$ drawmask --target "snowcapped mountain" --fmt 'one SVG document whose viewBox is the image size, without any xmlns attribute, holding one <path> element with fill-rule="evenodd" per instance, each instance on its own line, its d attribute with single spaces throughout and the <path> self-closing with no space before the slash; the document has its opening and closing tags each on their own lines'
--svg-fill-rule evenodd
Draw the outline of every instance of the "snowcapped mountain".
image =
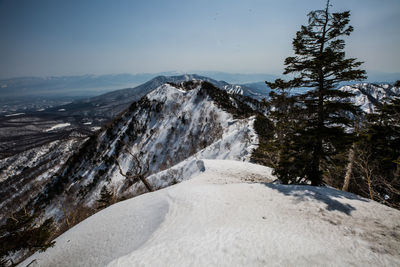
<svg viewBox="0 0 400 267">
<path fill-rule="evenodd" d="M 76 140 L 69 143 L 53 144 L 39 150 L 27 152 L 26 157 L 14 158 L 28 165 L 33 154 L 42 159 L 37 172 L 15 185 L 16 180 L 25 172 L 19 169 L 10 176 L 12 172 L 4 163 L 1 174 L 3 179 L 1 196 L 4 201 L 0 208 L 1 214 L 7 214 L 18 207 L 24 206 L 43 215 L 42 218 L 53 217 L 60 230 L 85 218 L 96 211 L 101 190 L 105 187 L 113 193 L 116 200 L 128 198 L 150 191 L 154 191 L 181 181 L 202 170 L 197 159 L 227 159 L 247 162 L 259 141 L 253 127 L 256 112 L 245 102 L 251 100 L 235 95 L 231 95 L 224 91 L 205 81 L 194 81 L 187 78 L 188 82 L 165 83 L 132 104 L 111 122 L 84 142 Z M 13 190 L 21 187 L 20 193 Z"/>
<path fill-rule="evenodd" d="M 382 205 L 355 195 L 327 187 L 295 186 L 266 183 L 274 179 L 269 168 L 249 163 L 225 160 L 200 160 L 202 170 L 191 176 L 190 180 L 167 188 L 112 205 L 77 225 L 56 239 L 56 245 L 43 253 L 36 253 L 24 261 L 20 266 L 201 266 L 327 266 L 398 266 L 400 262 L 398 235 L 399 231 L 400 211 Z"/>
<path fill-rule="evenodd" d="M 360 83 L 362 84 L 348 85 L 350 86 L 344 86 L 339 89 L 340 90 L 352 93 L 355 95 L 352 100 L 356 105 L 359 105 L 362 110 L 367 113 L 371 113 L 375 111 L 375 107 L 380 105 L 387 101 L 391 98 L 396 97 L 400 97 L 400 87 L 395 87 L 389 84 Z"/>
<path fill-rule="evenodd" d="M 82 113 L 91 116 L 106 116 L 113 119 L 89 137 L 72 130 L 66 138 L 37 147 L 0 161 L 0 214 L 7 214 L 20 208 L 31 210 L 40 215 L 38 223 L 50 217 L 55 218 L 57 236 L 97 211 L 104 190 L 111 193 L 111 203 L 162 189 L 194 177 L 204 177 L 188 182 L 190 188 L 177 186 L 172 188 L 185 188 L 188 198 L 182 199 L 195 207 L 194 202 L 204 200 L 200 198 L 191 199 L 189 195 L 197 190 L 190 184 L 199 184 L 208 188 L 210 184 L 243 183 L 247 181 L 259 181 L 266 182 L 274 179 L 269 168 L 241 163 L 249 160 L 259 141 L 254 129 L 255 115 L 264 112 L 260 104 L 258 91 L 241 85 L 232 85 L 196 75 L 183 75 L 170 77 L 160 76 L 136 88 L 119 90 L 81 102 L 76 102 L 64 107 L 69 116 Z M 224 210 L 222 203 L 245 203 L 244 208 L 250 210 L 271 198 L 277 197 L 273 190 L 308 201 L 310 197 L 317 200 L 308 202 L 313 208 L 344 213 L 348 216 L 354 211 L 355 217 L 344 221 L 345 227 L 338 232 L 344 241 L 349 233 L 346 227 L 353 227 L 354 223 L 372 217 L 377 220 L 379 216 L 399 216 L 386 208 L 360 203 L 367 202 L 352 195 L 325 188 L 298 190 L 292 194 L 292 190 L 279 185 L 261 190 L 266 185 L 256 185 L 259 195 L 251 196 L 248 185 L 238 187 L 239 202 L 233 201 L 230 195 L 226 199 L 213 196 L 205 205 L 218 207 L 214 216 Z M 138 264 L 129 255 L 146 255 L 155 251 L 158 239 L 147 248 L 142 246 L 154 232 L 159 230 L 167 215 L 173 217 L 178 213 L 168 214 L 182 206 L 176 206 L 173 189 L 169 189 L 145 198 L 148 203 L 138 201 L 132 209 L 135 214 L 127 217 L 147 225 L 151 228 L 134 228 L 132 236 L 142 229 L 143 234 L 134 239 L 128 235 L 133 241 L 125 248 L 115 245 L 116 252 L 111 252 L 104 257 L 92 253 L 99 262 L 88 260 L 86 265 L 101 264 L 132 265 Z M 393 95 L 399 95 L 399 89 L 386 85 L 362 84 L 340 88 L 355 93 L 354 101 L 367 111 Z M 79 225 L 56 240 L 60 245 L 33 264 L 49 266 L 59 260 L 53 258 L 67 248 L 71 240 L 76 240 L 80 245 L 71 247 L 74 252 L 91 253 L 81 247 L 86 241 L 75 237 L 74 233 L 84 238 Z M 304 206 L 305 209 L 320 219 L 322 229 L 327 225 L 326 235 L 333 230 L 331 225 L 337 225 L 336 214 L 321 214 Z M 396 263 L 398 259 L 373 252 L 371 256 L 372 262 Z M 260 211 L 256 215 L 266 221 L 270 212 L 276 213 L 275 203 Z M 244 213 L 239 222 L 243 230 L 253 225 L 244 223 L 249 214 Z M 93 229 L 97 222 L 90 219 L 80 224 Z M 124 215 L 120 208 L 114 208 L 120 211 L 99 214 L 112 214 L 121 219 Z M 371 207 L 381 210 L 378 217 L 367 212 Z M 384 229 L 393 229 L 397 226 L 379 221 Z M 232 236 L 232 232 L 225 235 L 212 235 L 225 240 Z M 213 185 L 210 192 L 225 194 Z M 114 221 L 112 217 L 107 227 L 120 225 Z M 400 245 L 389 238 L 388 244 L 393 247 Z M 280 225 L 278 220 L 271 223 L 272 230 Z M 125 203 L 135 203 L 130 201 L 113 206 L 129 208 Z M 365 212 L 357 213 L 350 207 L 355 207 Z M 329 195 L 328 199 L 321 197 L 321 191 Z M 182 220 L 182 225 L 188 225 L 194 222 Z M 344 262 L 352 263 L 347 253 Z M 206 210 L 202 207 L 196 212 L 204 214 Z M 305 235 L 299 244 L 311 237 Z M 247 198 L 253 199 L 254 203 L 246 203 Z M 181 262 L 189 264 L 190 259 L 186 258 Z M 360 234 L 357 242 L 365 241 Z M 304 224 L 308 223 L 308 218 L 302 218 Z M 272 233 L 268 229 L 264 234 L 268 236 Z M 292 211 L 293 207 L 287 203 L 288 210 Z M 361 251 L 366 251 L 366 246 L 360 246 Z M 105 235 L 103 240 L 109 240 L 110 236 Z M 222 162 L 215 159 L 233 160 Z M 103 220 L 103 215 L 94 215 Z M 180 262 L 169 262 L 178 266 Z M 368 224 L 366 230 L 374 227 Z M 281 215 L 290 213 L 284 210 Z M 239 259 L 232 256 L 233 262 Z M 286 256 L 282 250 L 279 255 Z M 87 238 L 91 243 L 96 240 Z M 383 230 L 377 226 L 376 231 Z M 218 258 L 216 264 L 222 261 Z M 242 262 L 251 264 L 257 262 Z"/>
<path fill-rule="evenodd" d="M 119 90 L 92 99 L 87 103 L 94 112 L 109 112 L 110 116 L 115 113 L 120 115 L 116 119 L 88 141 L 86 146 L 79 151 L 88 150 L 80 156 L 72 156 L 84 141 L 85 136 L 73 131 L 62 141 L 55 141 L 24 152 L 0 161 L 0 211 L 5 214 L 19 206 L 28 203 L 41 191 L 41 201 L 51 198 L 55 187 L 67 188 L 80 195 L 80 199 L 89 201 L 85 204 L 93 205 L 107 176 L 107 183 L 118 195 L 127 197 L 148 191 L 140 182 L 133 186 L 120 173 L 116 161 L 120 163 L 123 173 L 129 171 L 136 160 L 130 153 L 135 155 L 143 166 L 149 165 L 146 176 L 158 173 L 162 176 L 153 179 L 156 188 L 164 187 L 181 180 L 187 175 L 185 164 L 193 164 L 194 157 L 248 159 L 243 153 L 251 153 L 250 149 L 244 149 L 243 142 L 237 142 L 236 138 L 243 138 L 244 134 L 240 129 L 252 129 L 252 121 L 234 119 L 234 114 L 240 105 L 247 107 L 249 117 L 252 109 L 257 109 L 257 104 L 249 99 L 241 98 L 237 94 L 250 95 L 244 86 L 232 85 L 196 75 L 182 75 L 168 77 L 160 76 L 134 89 Z M 365 83 L 343 87 L 339 89 L 355 93 L 354 102 L 367 112 L 373 111 L 375 106 L 388 98 L 400 95 L 400 89 L 387 84 L 369 84 Z M 206 95 L 216 92 L 216 88 L 207 91 L 201 81 L 209 81 L 206 87 L 213 85 L 229 93 L 222 94 L 225 99 L 214 104 L 218 96 L 199 97 L 204 91 Z M 160 177 L 169 175 L 163 171 L 178 163 L 182 164 L 173 169 L 176 177 L 171 180 Z M 224 102 L 231 102 L 232 107 L 225 107 L 225 112 L 219 109 Z M 132 99 L 139 100 L 144 92 L 148 95 L 128 108 Z M 72 176 L 68 182 L 58 182 L 67 175 Z M 231 149 L 237 144 L 236 151 Z M 76 112 L 83 111 L 77 107 Z"/>
<path fill-rule="evenodd" d="M 177 87 L 166 83 L 148 94 L 139 101 L 132 104 L 128 110 L 115 119 L 110 126 L 88 141 L 82 155 L 78 155 L 69 165 L 62 176 L 68 176 L 71 183 L 68 187 L 68 194 L 77 194 L 86 201 L 88 205 L 94 205 L 99 192 L 103 185 L 109 185 L 120 196 L 133 196 L 151 190 L 160 189 L 159 180 L 151 185 L 152 189 L 147 188 L 143 183 L 126 178 L 120 173 L 126 173 L 139 166 L 146 169 L 134 174 L 147 176 L 166 169 L 185 160 L 189 161 L 197 156 L 207 157 L 207 153 L 212 158 L 226 158 L 240 160 L 248 159 L 256 138 L 251 126 L 254 120 L 233 114 L 242 111 L 232 105 L 232 114 L 222 111 L 210 96 L 214 92 L 223 92 L 208 83 L 200 82 L 188 82 Z M 167 185 L 180 180 L 185 177 L 169 174 L 168 180 L 161 183 Z M 246 105 L 247 111 L 251 115 L 251 109 Z M 237 144 L 229 146 L 234 139 Z M 53 191 L 50 186 L 49 192 Z M 232 98 L 233 103 L 237 102 Z"/>
<path fill-rule="evenodd" d="M 114 91 L 84 100 L 81 100 L 62 106 L 66 113 L 72 116 L 77 115 L 84 115 L 92 117 L 100 116 L 101 117 L 112 118 L 128 107 L 132 102 L 137 101 L 142 97 L 163 84 L 168 83 L 178 83 L 188 81 L 206 81 L 221 89 L 225 90 L 232 94 L 234 93 L 239 94 L 257 99 L 261 99 L 267 97 L 267 93 L 264 95 L 258 91 L 246 85 L 238 85 L 232 84 L 222 81 L 217 81 L 210 78 L 194 74 L 184 74 L 186 75 L 172 76 L 158 76 L 145 83 L 134 88 L 128 88 Z M 52 110 L 57 111 L 61 107 L 56 107 Z M 53 111 L 50 109 L 46 111 Z"/>
<path fill-rule="evenodd" d="M 358 84 L 348 85 L 340 87 L 339 90 L 349 92 L 356 95 L 352 98 L 352 102 L 359 106 L 364 112 L 369 113 L 374 112 L 376 107 L 394 97 L 400 97 L 400 88 L 387 83 L 360 83 Z M 269 98 L 268 94 L 272 90 L 263 82 L 259 82 L 257 83 L 251 83 L 236 87 L 232 85 L 228 91 L 229 92 L 246 95 L 248 95 L 256 99 L 260 100 L 264 98 Z M 293 94 L 305 93 L 303 92 L 310 89 L 305 88 L 296 88 L 291 91 L 292 95 Z M 251 89 L 243 92 L 243 87 Z M 254 94 L 250 94 L 247 92 L 254 92 Z"/>
</svg>

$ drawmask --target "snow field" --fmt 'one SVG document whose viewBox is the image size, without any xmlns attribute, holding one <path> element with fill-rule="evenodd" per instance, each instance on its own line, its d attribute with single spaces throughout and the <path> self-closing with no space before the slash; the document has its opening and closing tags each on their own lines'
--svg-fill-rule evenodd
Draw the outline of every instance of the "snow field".
<svg viewBox="0 0 400 267">
<path fill-rule="evenodd" d="M 87 219 L 59 237 L 55 246 L 42 254 L 36 253 L 21 265 L 25 266 L 35 259 L 31 266 L 123 266 L 320 266 L 345 266 L 349 265 L 366 266 L 398 266 L 400 262 L 400 212 L 377 203 L 327 187 L 291 186 L 267 183 L 274 179 L 269 168 L 249 163 L 225 160 L 200 160 L 198 165 L 202 170 L 191 179 L 164 189 L 115 204 Z M 261 183 L 249 183 L 255 180 Z"/>
<path fill-rule="evenodd" d="M 68 123 L 59 123 L 61 124 L 57 124 L 53 126 L 48 129 L 44 130 L 46 132 L 52 131 L 58 129 L 70 126 L 72 124 Z"/>
</svg>

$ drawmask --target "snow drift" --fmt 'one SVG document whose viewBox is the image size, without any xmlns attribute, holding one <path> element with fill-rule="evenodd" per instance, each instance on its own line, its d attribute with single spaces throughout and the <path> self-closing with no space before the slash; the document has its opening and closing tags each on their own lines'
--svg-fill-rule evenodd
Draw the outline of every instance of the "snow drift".
<svg viewBox="0 0 400 267">
<path fill-rule="evenodd" d="M 21 266 L 69 266 L 251 266 L 335 265 L 339 266 L 348 265 L 369 266 L 400 265 L 400 212 L 372 201 L 327 187 L 291 186 L 269 183 L 274 179 L 269 168 L 249 163 L 225 160 L 200 160 L 192 167 L 200 169 L 192 179 L 164 189 L 115 204 L 80 223 L 56 239 L 56 245 L 43 253 L 36 253 L 21 264 Z"/>
</svg>

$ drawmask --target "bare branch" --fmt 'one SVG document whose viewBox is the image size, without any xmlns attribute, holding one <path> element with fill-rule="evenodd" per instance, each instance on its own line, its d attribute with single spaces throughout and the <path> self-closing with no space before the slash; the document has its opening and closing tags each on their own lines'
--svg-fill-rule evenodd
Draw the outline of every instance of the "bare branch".
<svg viewBox="0 0 400 267">
<path fill-rule="evenodd" d="M 122 167 L 121 166 L 117 158 L 116 161 L 116 162 L 119 169 L 120 174 L 125 177 L 127 177 L 127 175 L 123 173 Z"/>
<path fill-rule="evenodd" d="M 131 167 L 132 173 L 131 175 L 128 175 L 128 173 L 124 173 L 118 159 L 116 159 L 117 165 L 119 169 L 120 174 L 128 179 L 132 182 L 136 179 L 138 179 L 142 181 L 142 182 L 145 186 L 147 190 L 151 192 L 154 191 L 152 187 L 148 182 L 145 177 L 148 175 L 149 171 L 149 163 L 148 159 L 144 164 L 146 164 L 143 166 L 140 161 L 137 155 L 134 155 L 132 152 L 125 148 L 125 149 L 131 156 L 134 162 L 133 166 Z"/>
</svg>

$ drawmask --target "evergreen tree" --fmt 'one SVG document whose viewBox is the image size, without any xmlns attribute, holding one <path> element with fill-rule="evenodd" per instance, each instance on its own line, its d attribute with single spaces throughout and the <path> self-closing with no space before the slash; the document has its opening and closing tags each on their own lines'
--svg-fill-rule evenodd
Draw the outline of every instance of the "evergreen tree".
<svg viewBox="0 0 400 267">
<path fill-rule="evenodd" d="M 6 220 L 5 224 L 0 227 L 0 259 L 3 263 L 10 262 L 12 263 L 10 256 L 11 254 L 21 250 L 27 250 L 34 251 L 38 249 L 45 251 L 48 247 L 52 247 L 55 243 L 55 241 L 50 242 L 49 240 L 51 236 L 53 228 L 53 218 L 47 219 L 40 225 L 36 225 L 35 220 L 37 220 L 36 216 L 23 209 L 21 209 Z"/>
<path fill-rule="evenodd" d="M 269 117 L 273 123 L 274 127 L 274 132 L 273 137 L 267 143 L 267 148 L 275 154 L 274 160 L 271 165 L 274 169 L 274 173 L 278 176 L 283 183 L 296 182 L 291 177 L 300 177 L 301 168 L 294 159 L 299 158 L 299 153 L 294 148 L 294 141 L 296 129 L 300 128 L 301 122 L 301 113 L 295 111 L 298 109 L 296 97 L 291 95 L 290 88 L 287 87 L 287 83 L 281 79 L 277 79 L 273 85 L 271 84 L 277 92 L 271 90 L 269 104 L 271 105 L 271 109 L 269 113 Z"/>
<path fill-rule="evenodd" d="M 107 207 L 112 204 L 113 196 L 112 192 L 104 185 L 101 190 L 100 194 L 100 198 L 96 201 L 99 203 L 98 209 L 102 209 Z"/>
<path fill-rule="evenodd" d="M 367 138 L 370 143 L 374 145 L 374 152 L 377 155 L 373 158 L 380 158 L 382 169 L 385 170 L 389 170 L 396 166 L 392 164 L 399 160 L 400 152 L 400 98 L 392 98 L 389 102 L 377 107 L 377 112 L 373 114 L 369 114 L 367 117 L 368 121 Z M 388 172 L 386 176 L 392 176 Z"/>
<path fill-rule="evenodd" d="M 353 58 L 346 58 L 344 50 L 345 42 L 340 37 L 349 35 L 353 30 L 353 26 L 348 26 L 350 19 L 350 12 L 330 13 L 330 4 L 328 0 L 325 9 L 313 11 L 308 14 L 308 25 L 301 27 L 293 41 L 295 56 L 286 58 L 284 74 L 291 74 L 294 78 L 288 81 L 277 80 L 273 82 L 266 82 L 273 89 L 305 88 L 309 90 L 295 97 L 297 102 L 292 111 L 296 113 L 297 119 L 291 122 L 297 124 L 293 134 L 286 137 L 285 146 L 287 151 L 281 150 L 281 153 L 289 153 L 281 160 L 281 166 L 286 164 L 300 166 L 301 170 L 294 174 L 287 173 L 283 167 L 276 171 L 278 176 L 294 182 L 302 178 L 309 180 L 312 185 L 318 185 L 322 183 L 322 176 L 321 161 L 326 158 L 348 147 L 351 142 L 348 137 L 352 136 L 344 130 L 344 126 L 349 126 L 351 121 L 349 114 L 357 112 L 357 108 L 348 100 L 352 94 L 337 90 L 339 83 L 345 81 L 357 80 L 365 78 L 365 71 L 358 68 L 362 63 Z"/>
<path fill-rule="evenodd" d="M 365 129 L 361 133 L 357 143 L 358 152 L 356 159 L 362 169 L 368 169 L 370 173 L 370 179 L 368 183 L 370 197 L 377 200 L 384 201 L 395 207 L 400 207 L 400 116 L 400 98 L 394 98 L 389 102 L 377 107 L 377 112 L 373 114 L 368 115 Z M 366 174 L 361 176 L 365 178 Z M 358 186 L 362 186 L 360 182 Z"/>
</svg>

